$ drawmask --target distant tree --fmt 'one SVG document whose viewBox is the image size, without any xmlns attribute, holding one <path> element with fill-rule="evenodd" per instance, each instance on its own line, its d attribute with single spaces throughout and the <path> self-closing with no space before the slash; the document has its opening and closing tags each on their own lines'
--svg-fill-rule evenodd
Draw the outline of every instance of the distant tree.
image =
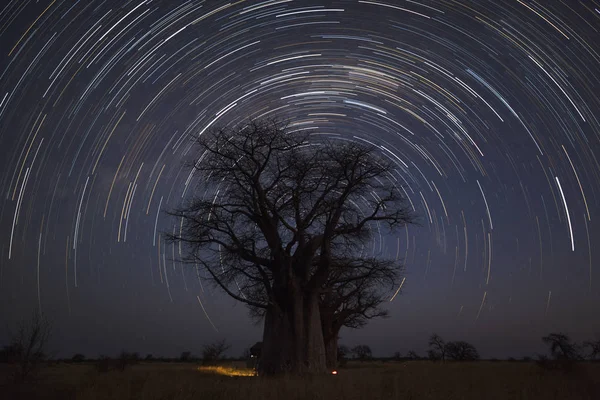
<svg viewBox="0 0 600 400">
<path fill-rule="evenodd" d="M 429 346 L 428 355 L 429 359 L 436 361 L 440 359 L 443 363 L 446 359 L 446 343 L 439 335 L 434 333 L 429 339 Z"/>
<path fill-rule="evenodd" d="M 412 350 L 407 353 L 407 358 L 411 360 L 416 360 L 420 359 L 420 357 L 416 352 Z"/>
<path fill-rule="evenodd" d="M 86 356 L 80 353 L 76 353 L 71 359 L 72 362 L 81 362 L 85 361 Z"/>
<path fill-rule="evenodd" d="M 395 352 L 393 356 L 393 359 L 397 361 L 402 359 L 402 354 L 399 352 Z"/>
<path fill-rule="evenodd" d="M 479 354 L 475 347 L 471 344 L 467 342 L 463 341 L 455 341 L 453 342 L 449 342 L 444 346 L 445 352 L 447 358 L 456 361 L 474 361 L 479 359 Z"/>
<path fill-rule="evenodd" d="M 556 360 L 578 360 L 583 359 L 577 344 L 573 343 L 568 335 L 563 333 L 552 333 L 542 338 L 542 341 L 549 346 L 552 357 Z"/>
<path fill-rule="evenodd" d="M 351 351 L 355 358 L 364 361 L 368 359 L 372 358 L 372 352 L 369 346 L 367 345 L 358 345 L 354 347 L 353 347 Z"/>
<path fill-rule="evenodd" d="M 584 342 L 583 346 L 584 348 L 587 352 L 586 357 L 590 360 L 595 360 L 600 359 L 600 339 L 598 339 L 594 341 L 588 341 Z"/>
<path fill-rule="evenodd" d="M 147 354 L 145 358 L 145 361 L 152 361 L 154 359 L 152 354 Z"/>
<path fill-rule="evenodd" d="M 25 320 L 20 323 L 15 333 L 11 334 L 10 344 L 4 347 L 0 355 L 0 359 L 17 365 L 17 369 L 14 378 L 18 381 L 24 381 L 36 372 L 41 362 L 47 358 L 48 354 L 48 342 L 51 336 L 52 328 L 48 319 L 42 314 L 35 312 L 29 321 Z"/>
<path fill-rule="evenodd" d="M 226 342 L 224 338 L 211 344 L 204 345 L 202 349 L 202 363 L 205 365 L 209 365 L 214 364 L 224 356 L 224 353 L 231 347 Z"/>
<path fill-rule="evenodd" d="M 191 352 L 189 351 L 185 351 L 181 353 L 179 360 L 182 362 L 186 362 L 190 361 L 191 357 Z"/>
<path fill-rule="evenodd" d="M 135 352 L 129 352 L 122 350 L 117 359 L 116 365 L 119 370 L 124 371 L 127 367 L 139 363 L 140 359 L 139 353 Z"/>
</svg>

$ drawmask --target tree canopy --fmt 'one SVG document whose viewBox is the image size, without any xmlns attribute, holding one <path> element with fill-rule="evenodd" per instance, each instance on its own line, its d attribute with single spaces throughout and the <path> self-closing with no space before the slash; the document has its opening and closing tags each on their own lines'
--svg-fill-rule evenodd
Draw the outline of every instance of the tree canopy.
<svg viewBox="0 0 600 400">
<path fill-rule="evenodd" d="M 246 304 L 265 320 L 264 346 L 262 367 L 265 373 L 276 373 L 288 370 L 318 372 L 325 369 L 325 346 L 323 329 L 325 325 L 361 327 L 367 319 L 386 314 L 378 308 L 383 298 L 379 288 L 383 282 L 393 289 L 402 264 L 366 247 L 374 244 L 376 237 L 415 221 L 407 202 L 394 162 L 380 155 L 373 146 L 350 141 L 326 139 L 297 130 L 293 131 L 275 121 L 252 121 L 245 125 L 230 129 L 219 129 L 198 138 L 199 156 L 194 162 L 190 180 L 194 175 L 200 184 L 195 196 L 172 213 L 179 221 L 171 239 L 187 245 L 185 260 L 205 269 L 218 287 L 237 300 Z"/>
</svg>

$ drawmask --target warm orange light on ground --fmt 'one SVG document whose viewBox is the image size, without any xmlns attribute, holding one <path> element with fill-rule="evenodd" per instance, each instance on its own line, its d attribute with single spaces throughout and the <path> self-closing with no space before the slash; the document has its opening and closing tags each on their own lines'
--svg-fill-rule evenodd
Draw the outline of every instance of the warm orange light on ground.
<svg viewBox="0 0 600 400">
<path fill-rule="evenodd" d="M 332 372 L 333 375 L 337 375 L 339 373 L 335 370 L 333 371 Z"/>
<path fill-rule="evenodd" d="M 198 366 L 198 371 L 202 372 L 211 373 L 228 376 L 256 376 L 255 371 L 251 369 L 238 369 L 229 367 L 217 366 Z"/>
</svg>

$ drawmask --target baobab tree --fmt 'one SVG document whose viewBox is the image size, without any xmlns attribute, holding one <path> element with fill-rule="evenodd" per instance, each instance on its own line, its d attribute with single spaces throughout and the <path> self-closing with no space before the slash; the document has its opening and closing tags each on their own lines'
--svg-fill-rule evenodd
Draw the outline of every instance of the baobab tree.
<svg viewBox="0 0 600 400">
<path fill-rule="evenodd" d="M 341 328 L 359 329 L 365 326 L 369 320 L 376 318 L 386 318 L 389 313 L 382 305 L 388 301 L 390 292 L 385 289 L 393 289 L 397 287 L 399 275 L 403 266 L 398 262 L 373 258 L 349 257 L 353 249 L 347 249 L 346 256 L 342 258 L 333 257 L 332 261 L 330 278 L 323 287 L 319 302 L 321 319 L 326 356 L 326 365 L 328 370 L 336 370 L 338 363 L 338 341 Z M 264 309 L 250 307 L 252 316 L 258 321 L 264 318 Z"/>
<path fill-rule="evenodd" d="M 373 231 L 395 230 L 412 221 L 412 214 L 399 182 L 395 163 L 377 154 L 373 147 L 347 141 L 316 139 L 303 131 L 289 132 L 285 126 L 273 121 L 252 121 L 242 127 L 230 129 L 218 129 L 197 138 L 200 154 L 191 167 L 201 186 L 200 194 L 170 213 L 177 218 L 177 229 L 169 238 L 186 245 L 187 251 L 184 260 L 205 269 L 216 285 L 233 298 L 255 309 L 264 309 L 264 329 L 260 373 L 273 374 L 283 372 L 318 373 L 327 371 L 320 305 L 322 293 L 330 289 L 331 276 L 335 272 L 334 257 L 340 249 L 359 248 L 374 237 Z M 355 252 L 358 257 L 368 260 L 366 253 Z M 358 268 L 358 263 L 354 263 L 342 268 Z"/>
</svg>

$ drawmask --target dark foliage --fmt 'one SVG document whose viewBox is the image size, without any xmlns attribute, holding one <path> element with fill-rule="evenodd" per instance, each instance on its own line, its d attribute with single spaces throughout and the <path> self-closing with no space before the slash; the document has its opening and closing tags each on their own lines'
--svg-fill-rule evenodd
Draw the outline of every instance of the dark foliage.
<svg viewBox="0 0 600 400">
<path fill-rule="evenodd" d="M 479 359 L 479 354 L 476 348 L 471 344 L 467 342 L 463 341 L 455 341 L 453 342 L 448 342 L 445 346 L 445 352 L 447 359 L 455 361 L 474 361 Z"/>
<path fill-rule="evenodd" d="M 354 347 L 353 347 L 351 351 L 355 358 L 362 361 L 365 361 L 372 358 L 372 352 L 369 346 L 367 345 L 358 345 Z"/>
</svg>

